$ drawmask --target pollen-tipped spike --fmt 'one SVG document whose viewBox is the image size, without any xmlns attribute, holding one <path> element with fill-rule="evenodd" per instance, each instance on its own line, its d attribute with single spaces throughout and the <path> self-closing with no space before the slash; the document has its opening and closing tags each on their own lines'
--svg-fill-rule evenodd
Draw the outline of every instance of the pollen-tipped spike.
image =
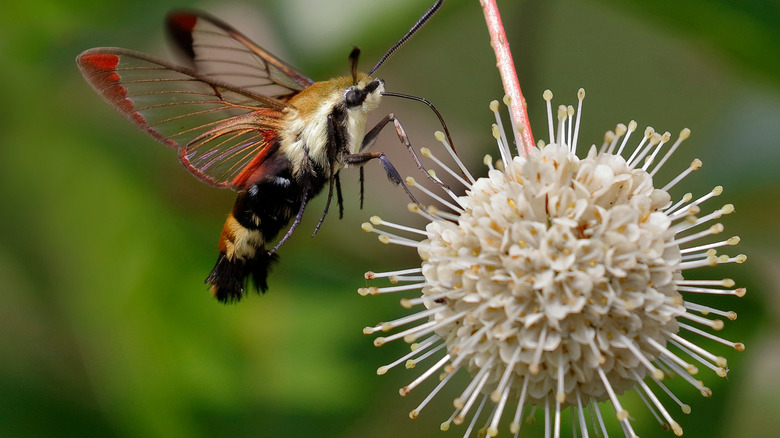
<svg viewBox="0 0 780 438">
<path fill-rule="evenodd" d="M 559 121 L 562 121 L 566 119 L 567 115 L 567 107 L 564 105 L 559 105 L 557 112 L 557 116 Z"/>
<path fill-rule="evenodd" d="M 497 125 L 496 124 L 492 124 L 491 126 L 491 130 L 492 136 L 496 139 L 500 139 L 500 131 Z"/>
</svg>

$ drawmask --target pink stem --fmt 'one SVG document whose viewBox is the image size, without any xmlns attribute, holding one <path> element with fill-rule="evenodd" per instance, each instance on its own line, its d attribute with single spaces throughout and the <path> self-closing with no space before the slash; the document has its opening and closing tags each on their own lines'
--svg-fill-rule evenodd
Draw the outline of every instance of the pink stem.
<svg viewBox="0 0 780 438">
<path fill-rule="evenodd" d="M 498 66 L 504 87 L 505 93 L 511 98 L 510 109 L 513 120 L 517 126 L 522 126 L 521 139 L 527 148 L 535 145 L 527 112 L 527 105 L 521 91 L 514 64 L 496 2 L 496 0 L 480 0 L 484 13 L 491 40 L 491 45 L 495 52 Z"/>
</svg>

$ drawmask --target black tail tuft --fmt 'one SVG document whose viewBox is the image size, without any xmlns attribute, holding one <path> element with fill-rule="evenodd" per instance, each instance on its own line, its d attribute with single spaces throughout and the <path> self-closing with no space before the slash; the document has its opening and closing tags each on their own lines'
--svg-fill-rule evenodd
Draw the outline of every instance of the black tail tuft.
<svg viewBox="0 0 780 438">
<path fill-rule="evenodd" d="M 250 276 L 254 284 L 255 288 L 264 293 L 268 288 L 267 277 L 272 263 L 279 259 L 277 254 L 270 255 L 260 247 L 255 257 L 246 260 L 237 258 L 230 260 L 224 253 L 220 253 L 215 266 L 205 282 L 211 285 L 211 293 L 222 303 L 238 302 L 244 295 Z"/>
</svg>

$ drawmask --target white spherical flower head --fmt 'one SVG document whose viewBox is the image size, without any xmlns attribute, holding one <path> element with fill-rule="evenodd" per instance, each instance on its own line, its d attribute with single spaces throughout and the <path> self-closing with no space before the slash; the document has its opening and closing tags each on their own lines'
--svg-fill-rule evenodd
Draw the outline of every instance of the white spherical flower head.
<svg viewBox="0 0 780 438">
<path fill-rule="evenodd" d="M 607 398 L 597 371 L 602 369 L 617 392 L 630 388 L 636 382 L 630 370 L 637 370 L 643 377 L 646 371 L 627 345 L 658 355 L 649 339 L 665 344 L 669 332 L 678 332 L 677 317 L 686 312 L 674 282 L 679 277 L 680 252 L 670 228 L 671 220 L 660 210 L 671 201 L 667 192 L 653 188 L 649 174 L 641 169 L 631 169 L 621 156 L 599 154 L 594 150 L 581 161 L 566 148 L 552 144 L 541 150 L 532 149 L 528 157 L 515 157 L 503 171 L 491 170 L 487 178 L 479 179 L 459 201 L 463 209 L 456 222 L 438 220 L 427 225 L 428 238 L 418 248 L 422 261 L 422 273 L 428 284 L 422 290 L 424 296 L 436 297 L 446 293 L 444 300 L 423 303 L 430 308 L 442 308 L 435 318 L 445 318 L 467 311 L 468 316 L 435 331 L 447 344 L 447 350 L 464 357 L 462 364 L 474 375 L 491 357 L 497 370 L 509 367 L 515 375 L 538 374 L 527 386 L 528 402 L 540 404 L 552 392 L 566 404 L 576 403 L 575 390 L 588 397 Z M 564 388 L 558 391 L 559 372 L 566 377 Z M 472 343 L 474 334 L 482 337 L 479 343 Z"/>
<path fill-rule="evenodd" d="M 367 274 L 367 278 L 387 277 L 398 286 L 362 288 L 363 295 L 421 289 L 420 297 L 402 299 L 404 307 L 423 306 L 423 310 L 398 320 L 365 328 L 365 333 L 390 330 L 419 320 L 423 323 L 375 340 L 376 346 L 398 338 L 413 343 L 413 352 L 377 370 L 381 374 L 405 360 L 409 368 L 444 349 L 445 355 L 401 391 L 402 396 L 441 369 L 441 382 L 410 415 L 414 418 L 461 367 L 473 378 L 454 401 L 455 411 L 442 427 L 473 417 L 464 436 L 469 436 L 488 402 L 495 405 L 485 421 L 483 433 L 494 437 L 509 400 L 517 402 L 510 430 L 517 434 L 525 406 L 544 407 L 546 429 L 559 437 L 562 411 L 570 406 L 572 420 L 586 437 L 589 421 L 606 433 L 597 402 L 609 400 L 627 437 L 636 435 L 617 396 L 634 387 L 656 417 L 679 436 L 683 432 L 646 382 L 646 378 L 671 395 L 661 381 L 666 373 L 680 375 L 707 396 L 711 392 L 692 376 L 698 372 L 695 361 L 725 377 L 727 362 L 678 334 L 682 332 L 714 339 L 740 351 L 744 346 L 717 337 L 700 328 L 719 330 L 724 322 L 704 316 L 723 316 L 734 320 L 736 314 L 692 303 L 697 294 L 744 295 L 730 280 L 685 280 L 682 271 L 720 263 L 743 262 L 746 257 L 717 256 L 716 248 L 738 243 L 737 237 L 714 243 L 689 245 L 723 230 L 722 225 L 700 226 L 734 210 L 729 204 L 699 218 L 700 204 L 723 191 L 720 187 L 695 201 L 689 193 L 674 203 L 668 191 L 702 163 L 696 160 L 675 179 L 658 189 L 652 177 L 690 133 L 686 128 L 654 167 L 654 162 L 672 137 L 647 128 L 637 147 L 623 153 L 638 124 L 621 125 L 606 134 L 602 148 L 592 146 L 583 159 L 576 156 L 580 112 L 566 106 L 558 109 L 558 133 L 552 129 L 551 92 L 545 92 L 550 122 L 550 144 L 518 150 L 514 158 L 502 128 L 497 101 L 491 104 L 497 122 L 492 129 L 503 161 L 495 167 L 488 157 L 488 177 L 472 178 L 441 133 L 436 134 L 461 169 L 454 171 L 425 148 L 421 152 L 466 188 L 459 197 L 431 172 L 433 181 L 449 200 L 409 179 L 407 183 L 434 198 L 442 207 L 409 206 L 430 221 L 422 231 L 373 218 L 363 229 L 380 233 L 380 241 L 416 247 L 421 260 L 420 267 L 394 272 Z M 386 232 L 388 227 L 423 236 L 419 241 Z M 580 109 L 585 91 L 579 91 Z"/>
</svg>

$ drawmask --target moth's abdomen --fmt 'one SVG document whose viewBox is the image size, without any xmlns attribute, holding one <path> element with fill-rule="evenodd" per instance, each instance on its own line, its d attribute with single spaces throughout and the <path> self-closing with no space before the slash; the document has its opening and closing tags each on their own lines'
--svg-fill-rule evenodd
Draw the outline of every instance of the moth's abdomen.
<svg viewBox="0 0 780 438">
<path fill-rule="evenodd" d="M 294 182 L 285 161 L 271 159 L 267 164 L 265 176 L 240 193 L 224 225 L 219 242 L 219 255 L 216 265 L 206 280 L 212 294 L 221 302 L 239 301 L 245 294 L 250 279 L 259 291 L 265 292 L 268 288 L 267 279 L 269 269 L 278 256 L 267 254 L 274 247 L 271 243 L 297 213 L 301 205 L 303 189 Z"/>
<path fill-rule="evenodd" d="M 220 253 L 216 264 L 205 282 L 211 285 L 210 291 L 220 302 L 229 302 L 241 300 L 244 294 L 250 278 L 257 289 L 263 292 L 267 290 L 267 277 L 271 264 L 278 258 L 275 254 L 269 256 L 262 233 L 259 229 L 248 228 L 239 223 L 232 212 L 226 220 L 220 239 L 219 246 Z"/>
</svg>

